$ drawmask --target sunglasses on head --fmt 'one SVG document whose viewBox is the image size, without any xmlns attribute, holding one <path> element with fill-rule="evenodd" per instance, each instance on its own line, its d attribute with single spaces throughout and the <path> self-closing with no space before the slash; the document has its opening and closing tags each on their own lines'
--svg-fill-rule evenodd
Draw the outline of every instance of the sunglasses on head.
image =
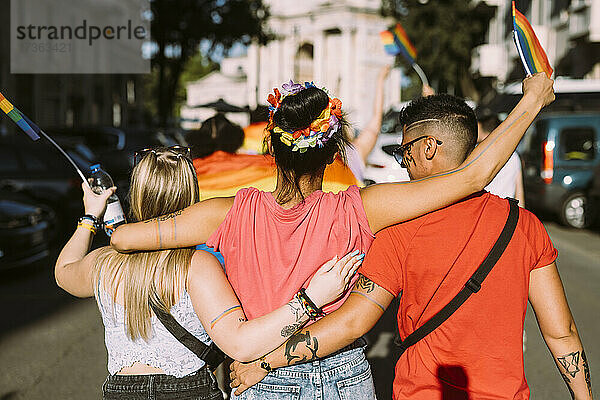
<svg viewBox="0 0 600 400">
<path fill-rule="evenodd" d="M 182 146 L 178 145 L 176 145 L 165 148 L 169 151 L 174 155 L 179 158 L 184 157 L 191 161 L 191 152 L 189 147 Z M 162 148 L 145 148 L 135 152 L 134 157 L 134 166 L 138 164 L 144 156 L 150 153 L 154 154 L 156 157 L 156 151 Z"/>
</svg>

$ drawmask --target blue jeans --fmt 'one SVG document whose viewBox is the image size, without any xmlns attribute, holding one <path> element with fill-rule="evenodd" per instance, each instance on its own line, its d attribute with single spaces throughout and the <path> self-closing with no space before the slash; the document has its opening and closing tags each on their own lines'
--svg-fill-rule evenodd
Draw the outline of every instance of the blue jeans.
<svg viewBox="0 0 600 400">
<path fill-rule="evenodd" d="M 203 368 L 194 373 L 180 378 L 163 374 L 135 375 L 109 375 L 103 385 L 102 390 L 104 400 L 159 400 L 163 399 L 176 400 L 223 400 L 223 395 L 218 387 L 213 374 L 207 368 Z"/>
<path fill-rule="evenodd" d="M 375 390 L 370 367 L 364 353 L 364 348 L 356 348 L 328 357 L 307 363 L 294 365 L 277 369 L 270 373 L 259 383 L 248 389 L 239 396 L 232 395 L 231 400 L 366 400 L 376 399 Z"/>
</svg>

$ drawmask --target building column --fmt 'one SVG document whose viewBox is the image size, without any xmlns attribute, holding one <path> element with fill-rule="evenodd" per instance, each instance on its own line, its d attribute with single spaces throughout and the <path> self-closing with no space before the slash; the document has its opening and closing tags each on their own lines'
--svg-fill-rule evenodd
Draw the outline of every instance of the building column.
<svg viewBox="0 0 600 400">
<path fill-rule="evenodd" d="M 247 69 L 246 73 L 247 77 L 247 97 L 246 101 L 251 109 L 255 109 L 260 102 L 259 95 L 259 81 L 260 61 L 258 43 L 252 43 L 248 49 L 248 54 Z"/>
<path fill-rule="evenodd" d="M 318 31 L 314 37 L 313 46 L 313 70 L 314 80 L 317 84 L 317 86 L 324 84 L 325 75 L 326 55 L 326 43 L 323 31 Z"/>
</svg>

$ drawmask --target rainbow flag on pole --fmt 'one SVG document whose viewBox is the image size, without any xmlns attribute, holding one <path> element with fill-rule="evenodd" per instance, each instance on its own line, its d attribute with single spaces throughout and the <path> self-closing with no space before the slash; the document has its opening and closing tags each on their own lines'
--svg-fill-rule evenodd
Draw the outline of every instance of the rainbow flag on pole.
<svg viewBox="0 0 600 400">
<path fill-rule="evenodd" d="M 18 125 L 31 139 L 35 141 L 41 137 L 38 134 L 40 131 L 39 127 L 25 116 L 25 115 L 16 108 L 0 93 L 0 109 Z"/>
<path fill-rule="evenodd" d="M 528 75 L 532 75 L 539 72 L 545 72 L 550 79 L 553 71 L 546 54 L 539 42 L 532 27 L 526 17 L 516 9 L 514 0 L 512 2 L 513 26 L 513 36 L 520 57 L 525 70 Z"/>
<path fill-rule="evenodd" d="M 414 65 L 417 54 L 416 49 L 409 39 L 406 33 L 400 24 L 398 22 L 394 29 L 380 32 L 380 36 L 384 46 L 384 50 L 389 54 L 394 56 L 400 54 L 404 56 L 411 65 Z"/>
</svg>

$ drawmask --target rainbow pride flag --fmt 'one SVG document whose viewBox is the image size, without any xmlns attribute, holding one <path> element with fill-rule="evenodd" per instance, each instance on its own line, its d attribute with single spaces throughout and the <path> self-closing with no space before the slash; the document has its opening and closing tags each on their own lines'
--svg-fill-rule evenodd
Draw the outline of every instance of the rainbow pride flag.
<svg viewBox="0 0 600 400">
<path fill-rule="evenodd" d="M 530 75 L 540 72 L 545 72 L 549 79 L 553 72 L 545 52 L 538 40 L 532 27 L 526 17 L 516 9 L 514 0 L 512 2 L 513 26 L 513 36 L 520 57 L 526 73 Z"/>
<path fill-rule="evenodd" d="M 273 157 L 260 154 L 251 155 L 241 154 L 232 154 L 218 151 L 202 159 L 194 159 L 193 163 L 197 174 L 201 200 L 217 197 L 234 196 L 241 188 L 254 187 L 264 191 L 272 191 L 276 188 L 277 172 Z M 347 188 L 352 185 L 357 185 L 361 184 L 338 156 L 325 170 L 323 185 L 323 191 L 336 193 Z"/>
<path fill-rule="evenodd" d="M 35 141 L 40 138 L 39 134 L 40 128 L 29 119 L 20 111 L 15 107 L 0 93 L 0 109 L 17 124 L 17 126 L 27 134 L 31 139 Z"/>
<path fill-rule="evenodd" d="M 417 54 L 416 49 L 409 39 L 406 33 L 400 24 L 401 23 L 397 23 L 394 29 L 380 32 L 380 36 L 384 46 L 384 50 L 389 54 L 395 56 L 399 54 L 403 55 L 412 66 L 415 62 Z"/>
</svg>

